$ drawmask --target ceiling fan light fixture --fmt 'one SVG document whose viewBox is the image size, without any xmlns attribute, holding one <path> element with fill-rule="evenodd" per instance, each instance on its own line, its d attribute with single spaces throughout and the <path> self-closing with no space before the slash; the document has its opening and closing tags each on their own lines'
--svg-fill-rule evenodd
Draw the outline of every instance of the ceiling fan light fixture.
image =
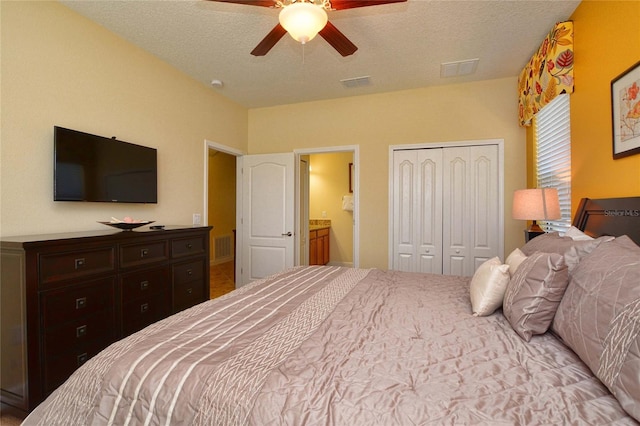
<svg viewBox="0 0 640 426">
<path fill-rule="evenodd" d="M 322 7 L 303 1 L 285 6 L 279 14 L 279 21 L 282 27 L 297 41 L 303 44 L 311 40 L 324 28 L 327 23 L 328 19 L 326 11 Z"/>
</svg>

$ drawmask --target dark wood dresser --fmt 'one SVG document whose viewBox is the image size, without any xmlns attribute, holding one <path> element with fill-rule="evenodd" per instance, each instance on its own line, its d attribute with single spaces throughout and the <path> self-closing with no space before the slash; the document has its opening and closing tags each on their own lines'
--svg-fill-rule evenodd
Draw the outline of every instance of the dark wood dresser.
<svg viewBox="0 0 640 426">
<path fill-rule="evenodd" d="M 29 412 L 64 381 L 74 370 L 111 343 L 163 318 L 209 299 L 209 227 L 167 227 L 163 230 L 103 231 L 3 238 L 0 244 L 1 300 L 1 402 Z"/>
</svg>

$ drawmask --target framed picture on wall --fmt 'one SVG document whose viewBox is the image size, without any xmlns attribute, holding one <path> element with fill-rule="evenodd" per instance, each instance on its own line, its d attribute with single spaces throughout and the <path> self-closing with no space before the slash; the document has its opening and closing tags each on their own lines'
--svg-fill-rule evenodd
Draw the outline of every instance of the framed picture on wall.
<svg viewBox="0 0 640 426">
<path fill-rule="evenodd" d="M 611 81 L 612 120 L 613 148 L 613 158 L 618 159 L 631 155 L 640 153 L 640 61 L 613 80 Z"/>
</svg>

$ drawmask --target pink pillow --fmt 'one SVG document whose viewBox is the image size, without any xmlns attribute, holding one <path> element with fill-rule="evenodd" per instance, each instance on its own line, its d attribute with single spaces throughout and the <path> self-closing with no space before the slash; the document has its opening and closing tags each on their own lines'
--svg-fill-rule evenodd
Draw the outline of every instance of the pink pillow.
<svg viewBox="0 0 640 426">
<path fill-rule="evenodd" d="M 605 384 L 627 412 L 637 420 L 640 420 L 640 248 L 628 236 L 623 236 L 601 244 L 580 262 L 572 273 L 570 282 L 553 321 L 553 329 L 562 339 L 589 367 L 600 380 Z"/>
<path fill-rule="evenodd" d="M 525 341 L 529 341 L 534 334 L 544 334 L 551 324 L 559 304 L 566 289 L 569 280 L 567 267 L 562 256 L 556 253 L 548 253 L 536 252 L 524 260 L 516 270 L 507 287 L 503 303 L 503 313 L 513 328 Z"/>
</svg>

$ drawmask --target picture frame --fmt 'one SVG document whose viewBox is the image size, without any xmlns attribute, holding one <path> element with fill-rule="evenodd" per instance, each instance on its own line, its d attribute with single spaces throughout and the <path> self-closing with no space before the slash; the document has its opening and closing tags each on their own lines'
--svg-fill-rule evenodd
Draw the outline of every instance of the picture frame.
<svg viewBox="0 0 640 426">
<path fill-rule="evenodd" d="M 349 193 L 353 193 L 353 183 L 354 167 L 354 163 L 349 162 Z"/>
<path fill-rule="evenodd" d="M 640 153 L 640 62 L 638 62 L 611 81 L 612 130 L 613 152 L 613 158 L 618 159 Z"/>
</svg>

